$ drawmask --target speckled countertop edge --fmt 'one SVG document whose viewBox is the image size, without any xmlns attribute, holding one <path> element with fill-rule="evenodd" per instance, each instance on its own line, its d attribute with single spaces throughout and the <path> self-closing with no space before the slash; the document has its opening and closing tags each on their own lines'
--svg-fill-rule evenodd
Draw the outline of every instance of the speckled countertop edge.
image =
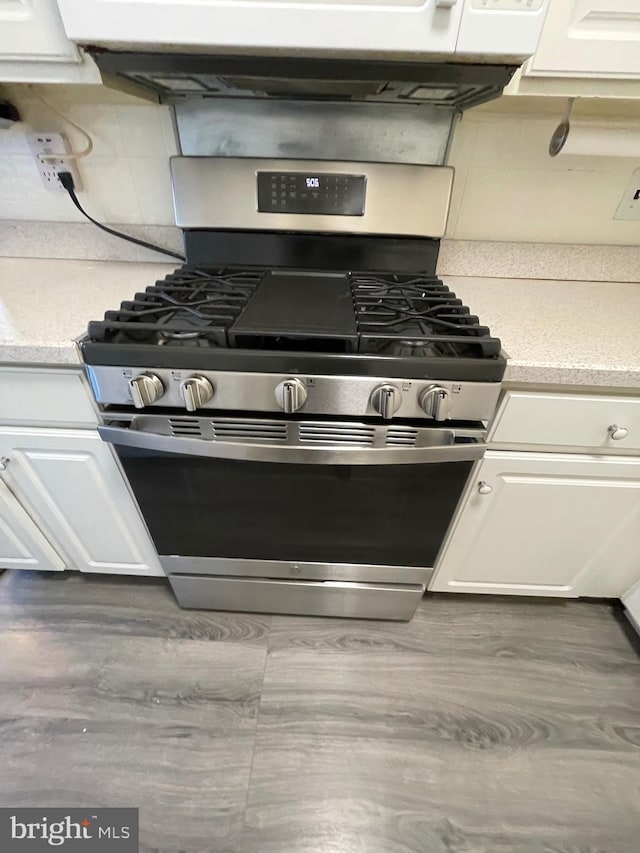
<svg viewBox="0 0 640 853">
<path fill-rule="evenodd" d="M 640 389 L 640 282 L 608 282 L 442 276 L 443 280 L 500 339 L 509 357 L 504 382 L 544 385 L 584 386 Z"/>
<path fill-rule="evenodd" d="M 519 363 L 509 362 L 503 379 L 503 383 L 541 385 L 558 385 L 578 387 L 597 387 L 637 389 L 640 394 L 640 368 L 630 368 L 626 370 L 620 370 L 600 369 L 600 370 L 572 368 L 560 365 L 550 366 L 529 365 L 525 363 Z"/>
<path fill-rule="evenodd" d="M 71 340 L 68 344 L 49 344 L 41 342 L 18 344 L 0 344 L 0 366 L 35 365 L 35 364 L 51 366 L 80 366 L 82 362 L 76 347 Z"/>
</svg>

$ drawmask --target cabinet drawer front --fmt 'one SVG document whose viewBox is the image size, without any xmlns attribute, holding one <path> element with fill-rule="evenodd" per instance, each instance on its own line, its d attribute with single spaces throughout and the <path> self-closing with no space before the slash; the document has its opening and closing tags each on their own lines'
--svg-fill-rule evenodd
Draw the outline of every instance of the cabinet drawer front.
<svg viewBox="0 0 640 853">
<path fill-rule="evenodd" d="M 630 398 L 611 396 L 573 395 L 519 392 L 508 392 L 500 408 L 490 441 L 495 444 L 514 444 L 588 448 L 604 452 L 622 451 L 626 454 L 640 452 L 640 398 Z"/>
<path fill-rule="evenodd" d="M 385 619 L 407 621 L 411 619 L 424 593 L 424 585 L 397 585 L 307 582 L 295 582 L 258 578 L 251 579 L 173 574 L 168 578 L 182 608 L 211 609 L 234 611 L 278 613 L 348 618 Z"/>
<path fill-rule="evenodd" d="M 97 417 L 90 398 L 90 393 L 79 370 L 64 371 L 43 369 L 37 370 L 26 368 L 0 368 L 0 424 L 13 425 L 37 425 L 42 424 L 48 426 L 63 425 L 92 426 L 97 423 Z"/>
</svg>

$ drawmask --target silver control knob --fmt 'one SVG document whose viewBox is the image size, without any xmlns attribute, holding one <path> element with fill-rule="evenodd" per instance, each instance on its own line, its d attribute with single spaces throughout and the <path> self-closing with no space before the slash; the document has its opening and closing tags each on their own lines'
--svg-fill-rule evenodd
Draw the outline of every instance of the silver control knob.
<svg viewBox="0 0 640 853">
<path fill-rule="evenodd" d="M 438 421 L 444 420 L 448 417 L 450 409 L 450 393 L 448 389 L 437 385 L 433 385 L 428 387 L 420 394 L 418 402 L 425 413 Z"/>
<path fill-rule="evenodd" d="M 286 414 L 290 414 L 300 409 L 306 401 L 307 397 L 307 390 L 303 382 L 300 379 L 292 378 L 281 382 L 276 386 L 275 393 L 275 397 L 278 404 Z"/>
<path fill-rule="evenodd" d="M 5 470 L 10 461 L 8 457 L 1 457 L 0 460 L 0 471 Z"/>
<path fill-rule="evenodd" d="M 160 379 L 152 373 L 144 373 L 130 380 L 129 383 L 134 406 L 137 408 L 143 408 L 153 403 L 163 395 L 164 391 L 164 387 Z"/>
<path fill-rule="evenodd" d="M 381 385 L 374 390 L 371 397 L 371 403 L 374 408 L 383 419 L 391 419 L 400 406 L 402 401 L 402 397 L 401 393 L 395 386 L 389 385 Z"/>
<path fill-rule="evenodd" d="M 214 387 L 210 381 L 205 377 L 200 375 L 195 375 L 181 382 L 180 388 L 180 392 L 186 407 L 187 411 L 193 412 L 202 407 L 211 400 L 214 394 Z"/>
<path fill-rule="evenodd" d="M 487 495 L 491 493 L 493 489 L 489 484 L 484 481 L 480 481 L 478 484 L 478 488 L 477 490 L 480 495 Z"/>
<path fill-rule="evenodd" d="M 620 440 L 626 438 L 628 434 L 628 428 L 620 427 L 615 424 L 613 424 L 608 427 L 608 432 L 612 440 Z"/>
</svg>

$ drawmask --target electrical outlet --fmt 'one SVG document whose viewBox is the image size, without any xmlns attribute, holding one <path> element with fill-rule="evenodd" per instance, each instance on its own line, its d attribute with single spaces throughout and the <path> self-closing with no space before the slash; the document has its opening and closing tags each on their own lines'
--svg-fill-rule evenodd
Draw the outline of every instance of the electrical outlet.
<svg viewBox="0 0 640 853">
<path fill-rule="evenodd" d="M 640 167 L 634 171 L 634 172 L 616 211 L 614 218 L 616 220 L 625 220 L 640 221 Z"/>
<path fill-rule="evenodd" d="M 52 192 L 66 192 L 59 179 L 59 173 L 67 171 L 72 174 L 76 191 L 79 191 L 82 187 L 76 164 L 74 159 L 65 158 L 71 151 L 68 140 L 65 135 L 53 132 L 47 133 L 29 133 L 29 143 L 34 154 L 43 183 L 46 189 Z"/>
</svg>

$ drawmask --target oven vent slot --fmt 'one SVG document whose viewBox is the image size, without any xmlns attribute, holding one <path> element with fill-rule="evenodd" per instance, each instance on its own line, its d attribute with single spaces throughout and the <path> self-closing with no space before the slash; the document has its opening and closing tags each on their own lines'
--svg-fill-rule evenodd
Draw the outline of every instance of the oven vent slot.
<svg viewBox="0 0 640 853">
<path fill-rule="evenodd" d="M 214 439 L 226 441 L 243 442 L 259 441 L 267 443 L 274 442 L 286 442 L 288 434 L 288 426 L 287 422 L 255 420 L 246 419 L 234 421 L 235 420 L 213 419 L 211 423 Z"/>
<path fill-rule="evenodd" d="M 417 441 L 418 433 L 417 429 L 409 427 L 397 426 L 397 427 L 388 427 L 386 438 L 386 446 L 415 446 Z"/>
<path fill-rule="evenodd" d="M 300 423 L 299 428 L 299 442 L 335 445 L 372 445 L 374 441 L 375 428 L 362 424 L 355 425 L 350 424 L 316 423 Z"/>
<path fill-rule="evenodd" d="M 169 425 L 172 435 L 176 436 L 193 437 L 202 437 L 201 425 L 198 419 L 173 419 L 169 418 Z"/>
</svg>

